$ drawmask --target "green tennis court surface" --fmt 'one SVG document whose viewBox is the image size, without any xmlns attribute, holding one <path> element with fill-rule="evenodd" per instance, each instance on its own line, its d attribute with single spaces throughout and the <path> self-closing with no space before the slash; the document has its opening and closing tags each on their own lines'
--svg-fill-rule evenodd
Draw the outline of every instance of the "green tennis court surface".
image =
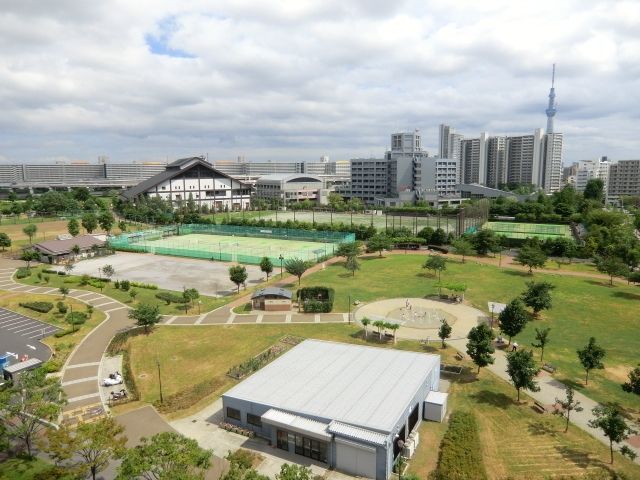
<svg viewBox="0 0 640 480">
<path fill-rule="evenodd" d="M 505 222 L 488 222 L 483 225 L 484 228 L 493 230 L 496 234 L 503 235 L 508 238 L 521 239 L 536 237 L 541 239 L 563 237 L 572 238 L 570 229 L 568 225 L 552 224 L 537 224 L 527 223 Z"/>
</svg>

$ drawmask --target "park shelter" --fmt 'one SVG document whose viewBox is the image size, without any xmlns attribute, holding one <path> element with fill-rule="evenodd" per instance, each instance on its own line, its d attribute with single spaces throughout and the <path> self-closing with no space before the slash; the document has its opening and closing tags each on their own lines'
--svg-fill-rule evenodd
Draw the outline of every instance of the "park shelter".
<svg viewBox="0 0 640 480">
<path fill-rule="evenodd" d="M 40 261 L 45 263 L 56 264 L 63 263 L 69 260 L 73 260 L 87 258 L 94 256 L 98 250 L 106 245 L 106 241 L 101 237 L 105 237 L 102 235 L 84 235 L 80 236 L 62 239 L 44 241 L 35 244 L 31 247 L 40 254 Z M 76 245 L 80 252 L 76 254 L 73 251 Z"/>
<path fill-rule="evenodd" d="M 384 480 L 391 476 L 395 460 L 402 453 L 412 452 L 417 430 L 424 413 L 424 402 L 429 393 L 439 389 L 440 356 L 428 354 L 318 340 L 305 340 L 242 382 L 223 394 L 224 421 L 252 430 L 259 436 L 266 438 L 277 449 L 303 456 L 351 475 Z"/>
<path fill-rule="evenodd" d="M 287 311 L 291 309 L 291 304 L 292 292 L 287 289 L 275 287 L 267 287 L 254 292 L 252 296 L 252 308 L 257 310 L 274 311 Z"/>
</svg>

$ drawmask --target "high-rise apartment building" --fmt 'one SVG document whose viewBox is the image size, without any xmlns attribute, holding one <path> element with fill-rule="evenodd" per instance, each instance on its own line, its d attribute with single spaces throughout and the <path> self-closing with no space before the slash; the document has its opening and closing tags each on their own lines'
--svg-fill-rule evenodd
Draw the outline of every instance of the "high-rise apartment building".
<svg viewBox="0 0 640 480">
<path fill-rule="evenodd" d="M 575 171 L 575 187 L 577 191 L 582 192 L 584 191 L 589 180 L 596 179 L 600 179 L 603 181 L 605 193 L 608 189 L 608 185 L 609 169 L 611 164 L 606 157 L 599 157 L 601 158 L 590 160 L 583 160 L 577 163 Z"/>
<path fill-rule="evenodd" d="M 504 136 L 489 137 L 487 148 L 487 171 L 486 186 L 494 188 L 499 188 L 501 184 L 507 183 L 507 165 L 508 143 L 508 138 Z"/>
<path fill-rule="evenodd" d="M 451 159 L 460 160 L 461 156 L 462 140 L 465 138 L 460 134 L 456 134 L 454 128 L 445 124 L 440 124 L 439 129 L 439 150 L 438 157 Z"/>
<path fill-rule="evenodd" d="M 542 129 L 536 129 L 533 135 L 512 136 L 508 136 L 507 183 L 527 184 L 526 185 L 532 184 L 541 187 L 543 186 L 540 179 L 542 162 L 541 155 L 543 136 Z"/>
<path fill-rule="evenodd" d="M 460 173 L 462 182 L 466 184 L 475 183 L 486 184 L 487 154 L 487 145 L 489 137 L 487 133 L 483 132 L 479 138 L 467 139 L 462 140 L 461 147 Z"/>
<path fill-rule="evenodd" d="M 640 160 L 620 160 L 615 163 L 612 163 L 609 168 L 608 185 L 608 199 L 618 199 L 623 196 L 635 196 L 640 195 Z"/>
<path fill-rule="evenodd" d="M 385 157 L 390 163 L 389 167 L 396 179 L 390 183 L 390 196 L 396 196 L 402 193 L 410 192 L 414 190 L 414 166 L 415 162 L 428 157 L 428 152 L 422 149 L 422 145 L 421 136 L 418 130 L 409 133 L 405 132 L 395 133 L 391 135 L 391 149 L 387 151 Z"/>
<path fill-rule="evenodd" d="M 540 180 L 538 184 L 543 188 L 545 192 L 550 193 L 560 191 L 563 185 L 562 180 L 562 164 L 563 160 L 562 156 L 563 148 L 563 134 L 559 133 L 546 133 L 543 138 L 543 142 L 541 163 Z"/>
</svg>

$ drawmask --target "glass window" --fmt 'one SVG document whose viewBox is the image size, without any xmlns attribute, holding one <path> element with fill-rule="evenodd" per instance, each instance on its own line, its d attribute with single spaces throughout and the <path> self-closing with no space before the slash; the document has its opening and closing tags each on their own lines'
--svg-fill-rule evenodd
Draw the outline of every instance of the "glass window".
<svg viewBox="0 0 640 480">
<path fill-rule="evenodd" d="M 241 419 L 241 414 L 239 410 L 229 407 L 227 407 L 227 417 L 240 421 Z"/>
<path fill-rule="evenodd" d="M 288 451 L 289 449 L 288 439 L 288 435 L 286 431 L 278 430 L 277 431 L 277 448 Z"/>
<path fill-rule="evenodd" d="M 253 414 L 247 413 L 247 423 L 255 426 L 262 427 L 261 417 Z"/>
</svg>

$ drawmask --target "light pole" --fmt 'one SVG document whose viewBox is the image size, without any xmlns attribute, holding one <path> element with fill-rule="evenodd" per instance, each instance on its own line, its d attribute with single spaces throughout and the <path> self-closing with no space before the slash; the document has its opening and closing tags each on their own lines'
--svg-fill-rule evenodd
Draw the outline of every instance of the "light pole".
<svg viewBox="0 0 640 480">
<path fill-rule="evenodd" d="M 281 278 L 283 277 L 283 262 L 284 258 L 282 254 L 280 254 L 278 258 L 279 258 L 280 262 Z"/>
<path fill-rule="evenodd" d="M 198 300 L 198 313 L 200 316 L 201 312 L 201 307 L 202 301 Z"/>
<path fill-rule="evenodd" d="M 494 310 L 495 304 L 493 303 L 491 303 L 491 318 L 490 329 L 493 330 L 494 314 Z"/>
<path fill-rule="evenodd" d="M 348 298 L 348 322 L 350 325 L 351 321 L 351 296 L 349 293 Z"/>
<path fill-rule="evenodd" d="M 158 374 L 159 387 L 160 401 L 161 405 L 163 402 L 163 398 L 162 387 L 161 376 L 160 363 L 158 358 L 156 358 L 156 362 Z"/>
</svg>

